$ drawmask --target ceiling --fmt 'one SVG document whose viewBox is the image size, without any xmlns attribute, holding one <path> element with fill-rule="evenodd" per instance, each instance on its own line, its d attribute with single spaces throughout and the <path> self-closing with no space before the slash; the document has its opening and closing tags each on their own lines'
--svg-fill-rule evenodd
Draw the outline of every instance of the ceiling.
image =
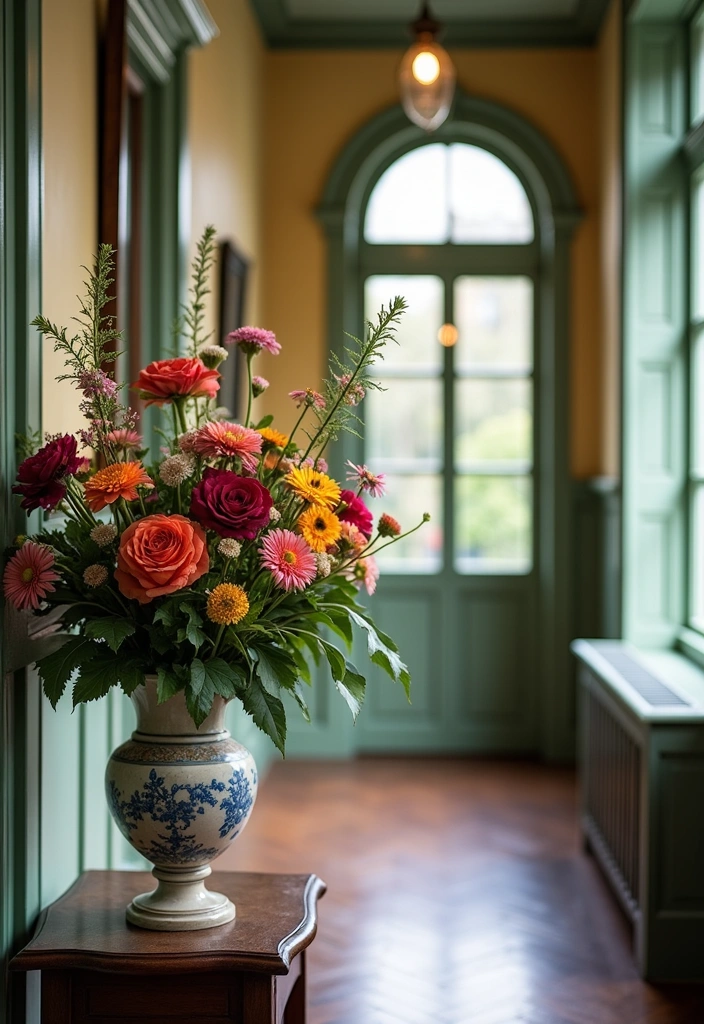
<svg viewBox="0 0 704 1024">
<path fill-rule="evenodd" d="M 444 24 L 440 39 L 446 46 L 569 45 L 591 45 L 595 40 L 609 0 L 433 0 L 432 13 Z M 274 48 L 377 47 L 406 45 L 411 37 L 408 25 L 420 12 L 421 0 L 250 0 L 269 45 Z"/>
</svg>

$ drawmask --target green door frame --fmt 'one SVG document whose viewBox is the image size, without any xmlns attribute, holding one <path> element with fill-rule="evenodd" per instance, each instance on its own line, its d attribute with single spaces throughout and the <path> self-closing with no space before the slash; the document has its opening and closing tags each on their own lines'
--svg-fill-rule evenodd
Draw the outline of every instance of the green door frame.
<svg viewBox="0 0 704 1024">
<path fill-rule="evenodd" d="M 540 596 L 539 666 L 540 750 L 546 758 L 562 759 L 574 756 L 574 695 L 569 653 L 570 629 L 570 546 L 569 427 L 570 241 L 581 216 L 571 178 L 559 154 L 535 127 L 512 111 L 489 101 L 461 94 L 456 99 L 452 116 L 432 137 L 439 142 L 467 141 L 493 152 L 519 176 L 533 205 L 539 242 L 539 330 L 536 342 L 536 390 L 541 393 L 537 485 L 542 493 L 542 512 L 537 543 Z M 400 106 L 394 106 L 371 120 L 347 144 L 332 168 L 318 212 L 328 243 L 328 333 L 330 350 L 340 354 L 345 332 L 359 335 L 362 319 L 360 280 L 363 256 L 362 215 L 372 188 L 385 169 L 399 156 L 427 140 L 427 136 L 407 120 Z M 343 456 L 338 450 L 333 468 L 340 472 Z"/>
<path fill-rule="evenodd" d="M 2 481 L 0 500 L 0 530 L 3 548 L 18 530 L 19 518 L 9 487 L 16 470 L 15 435 L 41 422 L 41 344 L 39 335 L 27 325 L 39 306 L 41 287 L 41 206 L 42 184 L 41 128 L 41 0 L 0 0 L 0 396 L 0 474 Z M 9 1020 L 10 1010 L 5 962 L 16 946 L 25 937 L 39 909 L 40 869 L 34 817 L 28 810 L 39 801 L 39 780 L 36 764 L 31 757 L 39 727 L 39 688 L 22 667 L 17 669 L 9 641 L 19 625 L 1 610 L 3 629 L 0 722 L 0 1014 Z"/>
</svg>

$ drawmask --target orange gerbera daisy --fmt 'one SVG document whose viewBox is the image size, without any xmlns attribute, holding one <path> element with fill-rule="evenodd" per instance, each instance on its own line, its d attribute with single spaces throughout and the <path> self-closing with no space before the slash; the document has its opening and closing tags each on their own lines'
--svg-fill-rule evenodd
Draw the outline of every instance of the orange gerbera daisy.
<svg viewBox="0 0 704 1024">
<path fill-rule="evenodd" d="M 289 437 L 280 431 L 269 427 L 257 429 L 257 433 L 261 436 L 264 441 L 283 449 L 288 443 Z"/>
<path fill-rule="evenodd" d="M 97 512 L 121 498 L 127 501 L 132 501 L 138 498 L 137 486 L 153 488 L 155 484 L 145 471 L 139 461 L 115 463 L 100 470 L 84 484 L 86 501 L 89 507 L 93 512 Z"/>
</svg>

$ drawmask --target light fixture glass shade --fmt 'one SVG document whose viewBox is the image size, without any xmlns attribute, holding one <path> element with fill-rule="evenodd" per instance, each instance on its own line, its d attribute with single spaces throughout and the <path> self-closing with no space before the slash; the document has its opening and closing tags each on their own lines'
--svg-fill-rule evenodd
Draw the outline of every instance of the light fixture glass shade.
<svg viewBox="0 0 704 1024">
<path fill-rule="evenodd" d="M 427 131 L 434 131 L 448 118 L 455 90 L 456 74 L 453 63 L 445 49 L 435 42 L 432 33 L 419 33 L 415 43 L 410 46 L 403 57 L 399 71 L 399 82 L 402 105 L 406 114 L 411 121 Z"/>
</svg>

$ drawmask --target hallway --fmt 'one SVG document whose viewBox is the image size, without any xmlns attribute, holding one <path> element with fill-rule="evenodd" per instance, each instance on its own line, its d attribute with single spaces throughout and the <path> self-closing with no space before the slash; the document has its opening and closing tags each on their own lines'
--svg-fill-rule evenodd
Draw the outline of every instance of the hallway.
<svg viewBox="0 0 704 1024">
<path fill-rule="evenodd" d="M 576 828 L 576 793 L 573 772 L 529 763 L 445 760 L 367 759 L 345 762 L 276 762 L 262 785 L 256 810 L 245 833 L 215 868 L 318 873 L 329 885 L 319 909 L 319 932 L 309 959 L 310 1024 L 703 1024 L 704 992 L 684 986 L 656 989 L 640 982 L 631 960 L 627 928 L 611 900 L 592 861 L 581 855 Z"/>
</svg>

